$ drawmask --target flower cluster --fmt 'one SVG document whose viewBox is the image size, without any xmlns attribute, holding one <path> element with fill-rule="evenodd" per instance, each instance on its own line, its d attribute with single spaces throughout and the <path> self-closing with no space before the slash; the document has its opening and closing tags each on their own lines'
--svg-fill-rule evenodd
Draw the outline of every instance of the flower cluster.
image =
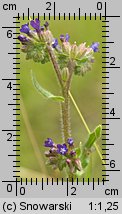
<svg viewBox="0 0 122 214">
<path fill-rule="evenodd" d="M 74 67 L 74 73 L 77 75 L 83 74 L 91 69 L 91 66 L 94 61 L 94 55 L 93 57 L 94 52 L 98 52 L 99 50 L 99 44 L 98 42 L 92 43 L 93 44 L 89 47 L 86 47 L 86 43 L 82 43 L 79 45 L 75 44 L 77 43 L 75 41 L 74 44 L 70 44 L 69 40 L 70 38 L 69 34 L 68 33 L 65 35 L 60 35 L 61 45 L 60 47 L 57 39 L 54 39 L 53 47 L 55 48 L 57 54 L 59 65 L 60 63 L 61 69 L 66 68 L 67 68 L 70 60 L 74 62 L 75 66 Z"/>
<path fill-rule="evenodd" d="M 63 170 L 64 167 L 68 166 L 70 173 L 75 173 L 77 170 L 80 171 L 82 170 L 81 162 L 79 158 L 78 159 L 77 154 L 74 148 L 74 142 L 72 138 L 68 138 L 67 143 L 68 144 L 57 144 L 57 145 L 53 142 L 51 138 L 46 138 L 48 139 L 44 142 L 44 146 L 47 147 L 49 147 L 49 151 L 45 152 L 45 156 L 48 157 L 48 162 L 46 162 L 50 165 L 52 165 L 53 169 L 57 169 L 58 168 L 59 170 Z"/>
<path fill-rule="evenodd" d="M 49 158 L 48 159 L 47 164 L 52 166 L 54 170 L 58 168 L 60 171 L 64 168 L 68 167 L 70 173 L 73 177 L 75 176 L 80 177 L 85 171 L 86 170 L 90 160 L 90 154 L 92 153 L 94 144 L 100 137 L 102 128 L 100 124 L 99 126 L 96 127 L 93 132 L 91 132 L 85 144 L 80 143 L 77 148 L 72 138 L 68 138 L 66 143 L 64 144 L 56 144 L 49 138 L 45 141 L 44 146 L 49 148 L 49 151 L 45 152 L 45 156 Z"/>
<path fill-rule="evenodd" d="M 18 38 L 21 42 L 23 46 L 22 45 L 22 50 L 25 54 L 26 52 L 26 59 L 32 59 L 36 62 L 40 62 L 43 64 L 49 61 L 50 60 L 49 57 L 46 46 L 46 44 L 52 44 L 53 40 L 53 37 L 51 31 L 49 31 L 49 26 L 48 22 L 45 22 L 44 26 L 40 26 L 40 19 L 39 21 L 36 17 L 35 21 L 33 20 L 30 21 L 30 25 L 29 23 L 27 23 L 21 26 L 20 32 L 26 34 L 26 36 L 22 34 Z M 33 30 L 30 29 L 33 28 Z"/>
<path fill-rule="evenodd" d="M 65 35 L 61 34 L 60 37 L 61 44 L 59 44 L 58 39 L 53 37 L 52 33 L 49 29 L 49 23 L 45 22 L 44 26 L 40 26 L 40 22 L 41 21 L 36 18 L 35 20 L 31 20 L 30 23 L 27 23 L 21 26 L 20 32 L 26 34 L 26 36 L 21 34 L 18 38 L 21 42 L 23 46 L 22 51 L 26 53 L 26 59 L 32 59 L 36 62 L 40 62 L 43 64 L 49 61 L 50 60 L 49 55 L 47 48 L 47 45 L 49 45 L 55 53 L 59 65 L 61 69 L 68 69 L 69 62 L 73 61 L 74 65 L 74 74 L 78 75 L 82 75 L 87 71 L 91 70 L 91 66 L 94 61 L 94 55 L 93 57 L 94 52 L 98 52 L 99 50 L 99 43 L 97 42 L 92 43 L 92 45 L 87 47 L 86 43 L 82 43 L 78 46 L 75 41 L 74 44 L 70 44 L 69 40 L 70 38 L 69 34 L 68 33 Z"/>
</svg>

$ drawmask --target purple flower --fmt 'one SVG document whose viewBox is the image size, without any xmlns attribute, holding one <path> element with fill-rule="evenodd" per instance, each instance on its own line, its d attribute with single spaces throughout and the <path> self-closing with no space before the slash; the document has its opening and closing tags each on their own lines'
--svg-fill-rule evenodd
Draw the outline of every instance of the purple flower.
<svg viewBox="0 0 122 214">
<path fill-rule="evenodd" d="M 20 42 L 25 43 L 29 41 L 29 39 L 23 35 L 19 35 L 18 37 L 19 41 L 22 41 Z"/>
<path fill-rule="evenodd" d="M 73 140 L 72 138 L 68 138 L 67 143 L 70 145 L 68 146 L 73 146 L 74 141 Z"/>
<path fill-rule="evenodd" d="M 68 33 L 66 33 L 65 40 L 65 42 L 68 42 L 70 37 Z"/>
<path fill-rule="evenodd" d="M 99 50 L 99 43 L 97 42 L 93 42 L 91 46 L 90 46 L 93 50 L 94 52 L 98 52 Z"/>
<path fill-rule="evenodd" d="M 51 138 L 47 138 L 47 139 L 44 144 L 45 147 L 53 147 L 54 145 L 54 143 Z"/>
<path fill-rule="evenodd" d="M 70 153 L 71 156 L 75 156 L 76 154 L 76 153 L 73 149 Z"/>
<path fill-rule="evenodd" d="M 69 42 L 69 39 L 70 37 L 68 33 L 67 32 L 65 37 L 62 33 L 60 36 L 60 40 L 63 42 Z"/>
<path fill-rule="evenodd" d="M 29 24 L 27 23 L 23 25 L 22 26 L 20 30 L 20 32 L 27 34 L 29 34 L 30 31 Z"/>
<path fill-rule="evenodd" d="M 62 155 L 64 155 L 68 152 L 68 148 L 67 148 L 66 144 L 61 144 L 63 145 L 59 144 L 57 146 L 58 149 L 57 152 L 58 153 Z"/>
<path fill-rule="evenodd" d="M 39 32 L 41 28 L 40 25 L 40 19 L 39 21 L 36 17 L 35 21 L 33 20 L 30 21 L 30 25 L 38 32 Z"/>
<path fill-rule="evenodd" d="M 58 46 L 58 39 L 54 39 L 54 41 L 52 43 L 52 47 L 55 48 Z"/>
</svg>

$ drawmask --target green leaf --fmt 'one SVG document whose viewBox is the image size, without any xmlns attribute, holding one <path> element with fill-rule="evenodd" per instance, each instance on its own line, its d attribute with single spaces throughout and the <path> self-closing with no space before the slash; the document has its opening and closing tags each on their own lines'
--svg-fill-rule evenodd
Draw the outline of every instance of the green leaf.
<svg viewBox="0 0 122 214">
<path fill-rule="evenodd" d="M 81 160 L 82 166 L 84 170 L 88 165 L 90 161 L 90 156 L 88 155 L 84 152 L 82 155 Z"/>
<path fill-rule="evenodd" d="M 76 61 L 79 66 L 80 66 L 84 63 L 88 61 L 88 59 L 89 58 L 85 57 L 81 59 L 78 59 L 77 57 Z"/>
<path fill-rule="evenodd" d="M 96 141 L 100 138 L 101 134 L 102 126 L 100 125 L 96 127 L 94 131 L 90 134 L 88 139 L 85 145 L 85 148 L 90 149 Z"/>
<path fill-rule="evenodd" d="M 54 100 L 54 101 L 63 102 L 64 102 L 64 97 L 60 96 L 56 96 L 51 93 L 43 88 L 37 81 L 32 71 L 31 70 L 31 75 L 33 84 L 37 91 L 42 95 L 43 95 L 43 97 Z"/>
<path fill-rule="evenodd" d="M 97 139 L 101 137 L 102 127 L 101 125 L 100 125 L 96 127 L 95 130 L 96 137 Z"/>
</svg>

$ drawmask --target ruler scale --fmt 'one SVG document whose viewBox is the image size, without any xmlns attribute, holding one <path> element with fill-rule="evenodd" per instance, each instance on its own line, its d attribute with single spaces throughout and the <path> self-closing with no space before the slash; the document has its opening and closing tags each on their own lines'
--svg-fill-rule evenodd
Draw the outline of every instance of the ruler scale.
<svg viewBox="0 0 122 214">
<path fill-rule="evenodd" d="M 121 1 L 117 2 L 117 6 L 114 1 L 95 1 L 89 2 L 88 0 L 71 2 L 67 1 L 36 1 L 36 3 L 27 1 L 25 2 L 11 2 L 2 0 L 0 5 L 1 27 L 1 45 L 3 53 L 1 55 L 1 97 L 1 148 L 0 157 L 1 165 L 0 196 L 1 200 L 0 205 L 0 213 L 9 212 L 21 213 L 22 211 L 26 213 L 52 213 L 73 213 L 77 211 L 85 213 L 116 213 L 120 214 L 122 211 L 122 206 L 121 169 L 122 171 L 121 156 L 121 151 L 122 147 L 121 142 L 121 88 L 121 62 L 120 58 L 121 54 L 120 27 L 121 20 L 120 13 Z M 60 22 L 73 20 L 74 23 L 78 21 L 83 22 L 92 21 L 96 22 L 99 20 L 101 28 L 101 70 L 101 108 L 102 134 L 101 139 L 102 143 L 101 152 L 102 157 L 101 170 L 101 177 L 83 178 L 75 181 L 62 178 L 35 178 L 31 177 L 22 179 L 21 174 L 21 158 L 22 154 L 21 149 L 22 145 L 21 138 L 21 128 L 22 124 L 21 117 L 21 83 L 21 44 L 17 39 L 19 35 L 19 30 L 22 24 L 25 20 L 29 21 L 30 17 L 34 20 L 37 17 L 47 21 L 51 20 Z"/>
</svg>

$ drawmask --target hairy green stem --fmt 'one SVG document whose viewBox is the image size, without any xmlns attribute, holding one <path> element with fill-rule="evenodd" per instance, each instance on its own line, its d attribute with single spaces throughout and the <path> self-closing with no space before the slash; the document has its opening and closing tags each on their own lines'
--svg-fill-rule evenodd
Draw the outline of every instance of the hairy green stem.
<svg viewBox="0 0 122 214">
<path fill-rule="evenodd" d="M 62 94 L 65 99 L 65 101 L 61 103 L 61 122 L 62 134 L 63 142 L 66 143 L 68 138 L 71 136 L 71 130 L 70 115 L 70 101 L 67 89 L 65 88 L 63 89 L 62 90 Z"/>
<path fill-rule="evenodd" d="M 57 60 L 55 54 L 52 49 L 49 45 L 47 45 L 47 49 L 51 59 L 51 61 L 53 65 L 55 71 L 59 82 L 61 86 L 62 87 L 63 87 L 63 83 L 62 79 L 61 72 L 60 68 L 57 62 Z"/>
<path fill-rule="evenodd" d="M 69 92 L 72 78 L 74 67 L 74 63 L 71 61 L 70 60 L 68 64 L 68 68 L 69 74 L 67 80 L 64 86 L 63 88 L 62 86 L 62 95 L 65 99 L 64 103 L 61 103 L 61 114 L 62 130 L 62 134 L 63 142 L 66 143 L 68 138 L 71 137 L 71 129 L 70 114 L 70 103 Z"/>
</svg>

